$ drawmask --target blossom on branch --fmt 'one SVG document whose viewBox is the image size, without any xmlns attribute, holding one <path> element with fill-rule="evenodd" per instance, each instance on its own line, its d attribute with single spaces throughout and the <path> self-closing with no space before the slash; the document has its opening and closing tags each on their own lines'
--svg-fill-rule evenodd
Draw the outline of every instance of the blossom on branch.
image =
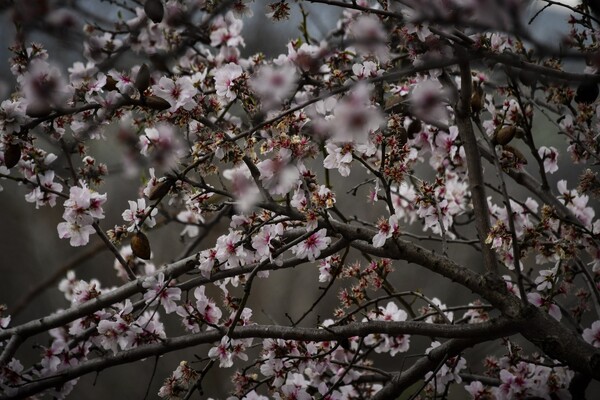
<svg viewBox="0 0 600 400">
<path fill-rule="evenodd" d="M 327 237 L 327 229 L 320 229 L 320 230 L 310 235 L 308 238 L 292 248 L 292 252 L 300 259 L 308 258 L 309 261 L 313 261 L 320 256 L 322 250 L 324 250 L 328 247 L 331 242 L 331 238 Z"/>
</svg>

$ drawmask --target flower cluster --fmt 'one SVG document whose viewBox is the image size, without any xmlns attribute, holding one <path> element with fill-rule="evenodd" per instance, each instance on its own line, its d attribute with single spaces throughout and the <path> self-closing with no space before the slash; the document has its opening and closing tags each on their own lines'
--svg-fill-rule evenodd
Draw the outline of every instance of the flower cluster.
<svg viewBox="0 0 600 400">
<path fill-rule="evenodd" d="M 145 0 L 108 2 L 116 17 L 99 18 L 72 2 L 10 5 L 18 36 L 10 51 L 11 87 L 0 81 L 0 177 L 3 187 L 21 186 L 28 207 L 50 211 L 62 197 L 64 212 L 51 223 L 72 248 L 87 245 L 95 232 L 113 257 L 102 271 L 122 281 L 119 287 L 104 287 L 99 278 L 79 279 L 72 270 L 58 284 L 66 309 L 24 324 L 12 309 L 0 306 L 0 397 L 67 396 L 85 372 L 194 346 L 195 362 L 182 361 L 158 391 L 163 399 L 187 398 L 202 387 L 214 367 L 232 375 L 231 399 L 354 399 L 402 396 L 397 387 L 421 387 L 415 398 L 459 397 L 463 388 L 475 399 L 569 399 L 574 370 L 585 372 L 584 362 L 600 352 L 600 224 L 597 217 L 600 111 L 598 92 L 597 27 L 593 2 L 570 8 L 569 29 L 557 54 L 522 25 L 522 0 L 321 1 L 319 5 L 283 0 L 267 5 L 246 1 Z M 260 10 L 275 22 L 301 15 L 300 34 L 279 47 L 255 49 L 244 23 Z M 84 40 L 81 58 L 62 68 L 42 45 L 25 41 L 35 29 L 69 32 L 73 25 Z M 39 360 L 20 359 L 20 344 L 45 331 Z M 490 343 L 507 347 L 504 357 L 485 357 L 484 371 L 465 346 L 487 350 Z M 584 70 L 566 73 L 561 55 L 587 56 Z M 312 23 L 319 6 L 342 8 L 334 22 L 325 12 L 320 24 Z M 530 26 L 550 8 L 565 8 L 553 2 L 531 16 Z M 538 114 L 561 115 L 549 125 L 540 126 Z M 390 371 L 382 361 L 402 357 L 402 366 Z M 519 347 L 520 334 L 536 349 L 528 353 Z M 42 292 L 32 276 L 32 299 Z M 129 205 L 114 214 L 113 204 Z"/>
<path fill-rule="evenodd" d="M 63 214 L 64 222 L 59 223 L 57 228 L 59 237 L 70 239 L 71 246 L 81 246 L 86 245 L 89 241 L 89 235 L 95 233 L 93 225 L 95 220 L 104 219 L 104 212 L 102 208 L 107 199 L 106 194 L 102 195 L 89 189 L 84 182 L 80 182 L 81 187 L 75 186 L 70 188 L 69 199 L 64 202 L 65 210 Z"/>
</svg>

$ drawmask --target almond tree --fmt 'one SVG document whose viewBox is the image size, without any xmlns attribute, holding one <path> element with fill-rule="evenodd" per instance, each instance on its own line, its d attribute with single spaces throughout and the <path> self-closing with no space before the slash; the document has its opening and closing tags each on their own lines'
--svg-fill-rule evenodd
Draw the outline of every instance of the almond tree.
<svg viewBox="0 0 600 400">
<path fill-rule="evenodd" d="M 476 399 L 581 399 L 591 381 L 600 379 L 600 224 L 594 209 L 600 190 L 596 169 L 600 158 L 597 99 L 600 5 L 589 0 L 576 7 L 545 0 L 530 20 L 524 19 L 530 3 L 523 0 L 279 1 L 268 5 L 243 1 L 113 0 L 116 22 L 88 15 L 76 0 L 65 5 L 62 16 L 87 18 L 82 59 L 64 71 L 41 45 L 27 41 L 26 22 L 41 12 L 33 6 L 15 5 L 14 18 L 18 33 L 9 64 L 16 83 L 0 107 L 0 178 L 5 190 L 19 190 L 35 208 L 62 208 L 63 217 L 54 223 L 66 246 L 88 246 L 97 238 L 113 255 L 121 287 L 107 287 L 97 280 L 83 281 L 71 270 L 58 285 L 67 302 L 61 311 L 21 324 L 11 323 L 11 304 L 0 313 L 0 399 L 43 395 L 66 398 L 82 375 L 177 351 L 182 360 L 157 395 L 169 399 L 189 398 L 202 390 L 211 369 L 228 369 L 232 379 L 228 391 L 234 399 L 341 399 L 448 398 L 449 394 Z M 305 304 L 306 313 L 267 325 L 248 304 L 257 280 L 271 280 L 293 268 L 312 271 L 321 295 Z M 304 18 L 297 35 L 276 58 L 259 53 L 243 57 L 243 24 L 259 11 L 282 25 L 297 8 Z M 102 183 L 107 175 L 138 177 L 139 197 L 130 199 L 117 225 L 105 218 L 104 208 L 117 193 L 107 193 Z M 572 29 L 557 48 L 532 38 L 528 26 L 549 9 L 563 10 Z M 188 244 L 178 259 L 165 264 L 148 239 L 168 225 L 179 225 Z M 395 288 L 408 262 L 439 277 L 442 294 Z M 320 37 L 308 29 L 308 2 L 340 10 L 340 18 Z M 112 172 L 95 153 L 95 143 L 118 133 L 124 173 Z M 25 342 L 32 337 L 46 344 L 38 361 L 24 365 L 19 356 Z M 468 304 L 447 304 L 451 291 L 468 292 Z M 482 345 L 497 349 L 483 361 L 469 356 Z M 459 252 L 476 251 L 476 263 L 458 264 Z M 356 209 L 378 209 L 379 219 L 363 220 Z M 336 304 L 329 316 L 316 313 L 317 307 L 327 302 Z M 355 180 L 352 191 L 341 190 L 341 177 Z M 166 314 L 180 321 L 179 327 L 162 324 Z M 418 335 L 430 345 L 411 347 Z M 581 67 L 564 69 L 566 60 Z"/>
</svg>

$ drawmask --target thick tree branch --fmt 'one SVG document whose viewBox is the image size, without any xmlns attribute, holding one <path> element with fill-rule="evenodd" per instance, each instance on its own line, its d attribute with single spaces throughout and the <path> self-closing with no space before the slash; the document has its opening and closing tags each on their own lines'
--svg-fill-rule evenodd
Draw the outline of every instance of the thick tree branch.
<svg viewBox="0 0 600 400">
<path fill-rule="evenodd" d="M 93 313 L 103 308 L 124 300 L 144 290 L 142 284 L 145 278 L 138 278 L 110 292 L 101 295 L 87 302 L 52 315 L 37 319 L 18 326 L 0 331 L 0 341 L 14 335 L 18 335 L 24 338 L 64 325 L 77 319 Z M 197 256 L 195 255 L 181 260 L 170 265 L 158 271 L 157 274 L 162 272 L 167 276 L 174 278 L 194 268 L 197 264 Z"/>
<path fill-rule="evenodd" d="M 372 321 L 364 323 L 352 323 L 344 326 L 330 327 L 326 329 L 291 327 L 267 325 L 253 325 L 237 327 L 231 334 L 231 339 L 258 338 L 275 338 L 288 340 L 311 341 L 319 342 L 326 341 L 333 341 L 356 336 L 364 337 L 370 334 L 407 335 L 414 334 L 438 337 L 460 337 L 477 338 L 476 341 L 483 341 L 508 335 L 516 332 L 516 322 L 504 319 L 479 324 L 457 325 L 444 325 L 419 322 L 400 322 Z M 212 331 L 166 339 L 159 343 L 146 345 L 109 356 L 98 358 L 83 362 L 75 367 L 64 369 L 54 376 L 45 378 L 25 385 L 17 390 L 13 395 L 0 397 L 0 400 L 21 398 L 38 393 L 48 388 L 56 386 L 91 372 L 98 372 L 110 367 L 128 363 L 152 356 L 156 356 L 198 345 L 218 342 L 226 332 L 217 330 Z"/>
<path fill-rule="evenodd" d="M 464 60 L 460 64 L 461 80 L 460 99 L 459 103 L 455 106 L 456 123 L 458 127 L 460 137 L 465 150 L 468 172 L 469 184 L 475 217 L 476 227 L 478 234 L 483 255 L 484 265 L 489 272 L 497 273 L 498 269 L 498 264 L 495 253 L 486 240 L 490 230 L 489 213 L 485 191 L 483 172 L 483 168 L 481 164 L 481 157 L 478 147 L 471 120 L 471 110 L 472 80 L 468 61 Z"/>
</svg>

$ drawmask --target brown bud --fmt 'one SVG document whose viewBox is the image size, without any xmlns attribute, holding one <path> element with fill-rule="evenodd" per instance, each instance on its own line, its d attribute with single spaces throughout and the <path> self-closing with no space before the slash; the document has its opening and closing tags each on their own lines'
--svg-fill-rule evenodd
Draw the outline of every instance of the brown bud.
<svg viewBox="0 0 600 400">
<path fill-rule="evenodd" d="M 17 165 L 21 157 L 21 149 L 20 145 L 16 144 L 10 144 L 5 147 L 4 152 L 4 163 L 7 168 L 10 169 Z"/>
<path fill-rule="evenodd" d="M 593 82 L 581 82 L 577 88 L 577 91 L 574 100 L 578 103 L 590 104 L 594 102 L 598 97 L 600 90 L 598 87 L 597 83 Z"/>
<path fill-rule="evenodd" d="M 522 164 L 528 164 L 527 160 L 525 156 L 521 151 L 514 147 L 509 145 L 505 145 L 507 146 L 504 146 L 503 150 L 508 152 L 512 154 L 517 161 Z"/>
<path fill-rule="evenodd" d="M 169 102 L 162 98 L 157 96 L 152 95 L 145 98 L 145 103 L 148 107 L 153 109 L 155 110 L 162 111 L 170 108 L 171 106 Z"/>
<path fill-rule="evenodd" d="M 29 117 L 36 118 L 41 118 L 46 116 L 51 113 L 52 109 L 46 102 L 40 101 L 36 101 L 28 104 L 26 109 L 26 113 Z"/>
<path fill-rule="evenodd" d="M 133 254 L 137 257 L 141 259 L 148 260 L 151 258 L 151 250 L 149 241 L 146 235 L 139 230 L 131 239 L 131 247 Z"/>
<path fill-rule="evenodd" d="M 480 85 L 476 85 L 474 88 L 471 98 L 471 109 L 473 113 L 478 114 L 480 113 L 483 108 L 484 104 L 484 95 L 483 90 Z"/>
<path fill-rule="evenodd" d="M 525 136 L 525 130 L 520 127 L 517 127 L 515 135 L 515 137 L 519 139 L 523 139 Z"/>
<path fill-rule="evenodd" d="M 104 87 L 102 88 L 108 91 L 112 91 L 117 90 L 116 83 L 117 85 L 117 81 L 113 78 L 110 76 L 106 76 L 106 83 Z"/>
<path fill-rule="evenodd" d="M 504 146 L 508 144 L 514 137 L 517 132 L 517 127 L 513 126 L 503 126 L 500 130 L 496 132 L 492 138 L 492 143 L 495 145 L 499 144 Z"/>
<path fill-rule="evenodd" d="M 173 180 L 167 178 L 167 179 L 160 182 L 155 186 L 153 188 L 150 192 L 148 198 L 152 201 L 161 199 L 168 194 L 168 193 L 170 189 L 173 184 Z"/>
<path fill-rule="evenodd" d="M 149 87 L 150 83 L 150 72 L 148 67 L 145 63 L 140 66 L 140 67 L 138 71 L 136 79 L 134 84 L 137 89 L 138 89 L 140 93 L 142 93 Z"/>
<path fill-rule="evenodd" d="M 413 139 L 415 135 L 421 131 L 422 127 L 421 121 L 417 119 L 413 119 L 415 120 L 412 120 L 407 129 L 407 133 L 409 138 Z"/>
<path fill-rule="evenodd" d="M 155 23 L 160 23 L 164 16 L 164 8 L 161 0 L 147 0 L 144 6 L 144 10 L 146 15 Z"/>
<path fill-rule="evenodd" d="M 398 134 L 398 140 L 400 144 L 402 146 L 407 143 L 408 139 L 408 134 L 406 130 L 402 127 L 401 127 L 397 130 Z"/>
</svg>

